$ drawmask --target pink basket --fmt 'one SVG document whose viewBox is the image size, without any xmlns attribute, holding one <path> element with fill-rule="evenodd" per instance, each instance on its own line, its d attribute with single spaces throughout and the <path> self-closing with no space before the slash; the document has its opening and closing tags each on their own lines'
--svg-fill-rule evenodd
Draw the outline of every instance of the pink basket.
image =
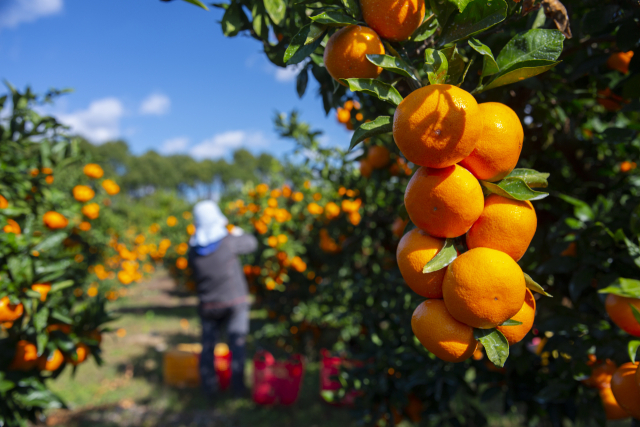
<svg viewBox="0 0 640 427">
<path fill-rule="evenodd" d="M 320 394 L 323 400 L 331 405 L 340 406 L 352 406 L 358 393 L 354 390 L 348 393 L 340 400 L 328 400 L 323 395 L 324 391 L 335 392 L 341 389 L 341 384 L 336 378 L 340 372 L 340 367 L 345 363 L 349 363 L 342 357 L 331 356 L 329 351 L 323 348 L 321 351 L 320 376 Z"/>
<path fill-rule="evenodd" d="M 286 361 L 276 361 L 271 353 L 264 351 L 259 351 L 254 357 L 253 390 L 252 396 L 254 401 L 258 404 L 265 405 L 272 405 L 278 403 L 284 405 L 289 405 L 294 403 L 298 397 L 304 372 L 304 364 L 301 355 L 295 355 Z"/>
</svg>

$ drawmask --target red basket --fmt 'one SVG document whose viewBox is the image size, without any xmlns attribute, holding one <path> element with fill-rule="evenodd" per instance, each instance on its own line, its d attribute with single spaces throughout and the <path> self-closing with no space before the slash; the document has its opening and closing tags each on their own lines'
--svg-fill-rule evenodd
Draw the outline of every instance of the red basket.
<svg viewBox="0 0 640 427">
<path fill-rule="evenodd" d="M 320 397 L 327 403 L 337 406 L 352 406 L 358 393 L 354 390 L 346 394 L 341 400 L 330 399 L 322 392 L 336 392 L 342 388 L 341 384 L 335 377 L 339 376 L 341 366 L 347 361 L 341 357 L 331 356 L 329 351 L 323 348 L 321 351 L 320 376 Z"/>
<path fill-rule="evenodd" d="M 304 372 L 304 363 L 301 355 L 293 355 L 288 361 L 276 361 L 271 353 L 264 351 L 259 351 L 254 357 L 253 390 L 252 396 L 254 401 L 258 404 L 265 405 L 272 405 L 278 403 L 284 405 L 289 405 L 294 403 L 298 397 Z"/>
<path fill-rule="evenodd" d="M 216 373 L 218 377 L 218 382 L 219 390 L 224 391 L 230 387 L 232 370 L 231 369 L 232 353 L 229 351 L 226 355 L 222 356 L 214 355 L 214 368 Z"/>
</svg>

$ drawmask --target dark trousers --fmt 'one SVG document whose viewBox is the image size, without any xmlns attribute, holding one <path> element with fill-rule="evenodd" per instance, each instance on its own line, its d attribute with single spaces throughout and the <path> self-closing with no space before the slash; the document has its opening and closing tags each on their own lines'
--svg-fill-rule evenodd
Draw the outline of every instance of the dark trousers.
<svg viewBox="0 0 640 427">
<path fill-rule="evenodd" d="M 212 395 L 218 392 L 218 379 L 214 367 L 214 347 L 219 340 L 222 329 L 226 326 L 229 348 L 232 354 L 231 372 L 232 370 L 231 383 L 232 391 L 236 394 L 241 394 L 245 391 L 244 378 L 245 348 L 246 336 L 249 330 L 249 305 L 244 303 L 225 308 L 205 309 L 200 310 L 202 329 L 202 351 L 200 361 L 200 368 L 201 386 L 206 394 Z"/>
</svg>

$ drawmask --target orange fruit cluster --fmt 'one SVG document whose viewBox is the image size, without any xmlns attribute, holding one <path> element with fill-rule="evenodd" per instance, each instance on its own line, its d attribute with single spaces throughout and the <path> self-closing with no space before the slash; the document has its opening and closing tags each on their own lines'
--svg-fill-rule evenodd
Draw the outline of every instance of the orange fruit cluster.
<svg viewBox="0 0 640 427">
<path fill-rule="evenodd" d="M 429 299 L 416 308 L 412 318 L 413 331 L 424 347 L 443 360 L 457 362 L 470 358 L 478 346 L 472 330 L 497 328 L 511 345 L 521 341 L 533 326 L 536 304 L 533 294 L 526 287 L 524 274 L 517 262 L 525 253 L 536 231 L 537 219 L 532 204 L 493 194 L 485 199 L 479 180 L 497 181 L 507 176 L 516 166 L 522 147 L 524 132 L 516 113 L 504 104 L 491 102 L 478 105 L 471 94 L 455 86 L 438 84 L 421 88 L 408 95 L 399 105 L 394 116 L 393 133 L 397 146 L 409 161 L 420 166 L 407 185 L 404 199 L 408 216 L 417 228 L 404 235 L 397 248 L 397 261 L 404 280 L 414 292 Z M 444 248 L 445 240 L 466 235 L 468 251 L 461 254 L 445 268 L 424 274 L 422 268 Z M 522 322 L 517 326 L 501 326 L 510 319 Z"/>
<path fill-rule="evenodd" d="M 26 340 L 20 340 L 16 345 L 14 357 L 9 367 L 10 370 L 21 371 L 29 371 L 35 368 L 41 371 L 47 371 L 52 372 L 57 370 L 66 362 L 76 366 L 85 361 L 90 354 L 90 350 L 88 346 L 81 342 L 77 344 L 74 352 L 65 354 L 58 349 L 46 352 L 38 357 L 36 345 Z M 93 331 L 94 335 L 100 336 L 99 332 Z"/>
<path fill-rule="evenodd" d="M 352 120 L 354 119 L 358 122 L 362 122 L 364 118 L 363 114 L 357 111 L 361 109 L 361 105 L 358 101 L 352 100 L 347 100 L 342 107 L 338 107 L 336 111 L 336 117 L 339 123 L 344 124 L 348 130 L 354 130 L 354 125 Z"/>
</svg>

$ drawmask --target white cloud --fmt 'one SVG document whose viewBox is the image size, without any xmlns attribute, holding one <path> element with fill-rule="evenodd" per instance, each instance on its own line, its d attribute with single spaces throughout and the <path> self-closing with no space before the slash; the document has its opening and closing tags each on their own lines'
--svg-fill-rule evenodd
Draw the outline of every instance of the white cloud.
<svg viewBox="0 0 640 427">
<path fill-rule="evenodd" d="M 278 67 L 275 72 L 275 77 L 278 82 L 289 82 L 294 80 L 297 76 L 303 65 L 304 64 L 295 64 L 297 65 L 292 65 L 285 67 L 287 68 L 282 68 Z"/>
<path fill-rule="evenodd" d="M 156 93 L 157 94 L 152 94 L 145 98 L 141 104 L 140 109 L 140 114 L 147 115 L 163 115 L 168 113 L 170 107 L 171 101 L 167 96 L 162 94 Z"/>
<path fill-rule="evenodd" d="M 57 114 L 58 119 L 63 123 L 71 127 L 72 132 L 76 133 L 83 136 L 93 143 L 102 143 L 116 138 L 120 136 L 120 120 L 125 112 L 122 103 L 116 98 L 111 97 L 98 100 L 92 102 L 87 109 L 67 114 Z"/>
<path fill-rule="evenodd" d="M 20 23 L 32 22 L 44 16 L 56 14 L 62 11 L 63 5 L 63 0 L 0 0 L 0 28 L 16 28 Z"/>
<path fill-rule="evenodd" d="M 160 147 L 159 151 L 164 154 L 171 154 L 180 152 L 184 151 L 187 147 L 189 143 L 189 138 L 183 136 L 169 139 L 164 141 L 163 145 Z"/>
<path fill-rule="evenodd" d="M 214 158 L 221 157 L 233 150 L 244 146 L 253 148 L 267 145 L 267 141 L 264 135 L 260 132 L 248 132 L 239 130 L 237 131 L 230 131 L 215 135 L 211 138 L 206 140 L 199 144 L 194 146 L 189 150 L 189 154 L 196 158 Z"/>
</svg>

